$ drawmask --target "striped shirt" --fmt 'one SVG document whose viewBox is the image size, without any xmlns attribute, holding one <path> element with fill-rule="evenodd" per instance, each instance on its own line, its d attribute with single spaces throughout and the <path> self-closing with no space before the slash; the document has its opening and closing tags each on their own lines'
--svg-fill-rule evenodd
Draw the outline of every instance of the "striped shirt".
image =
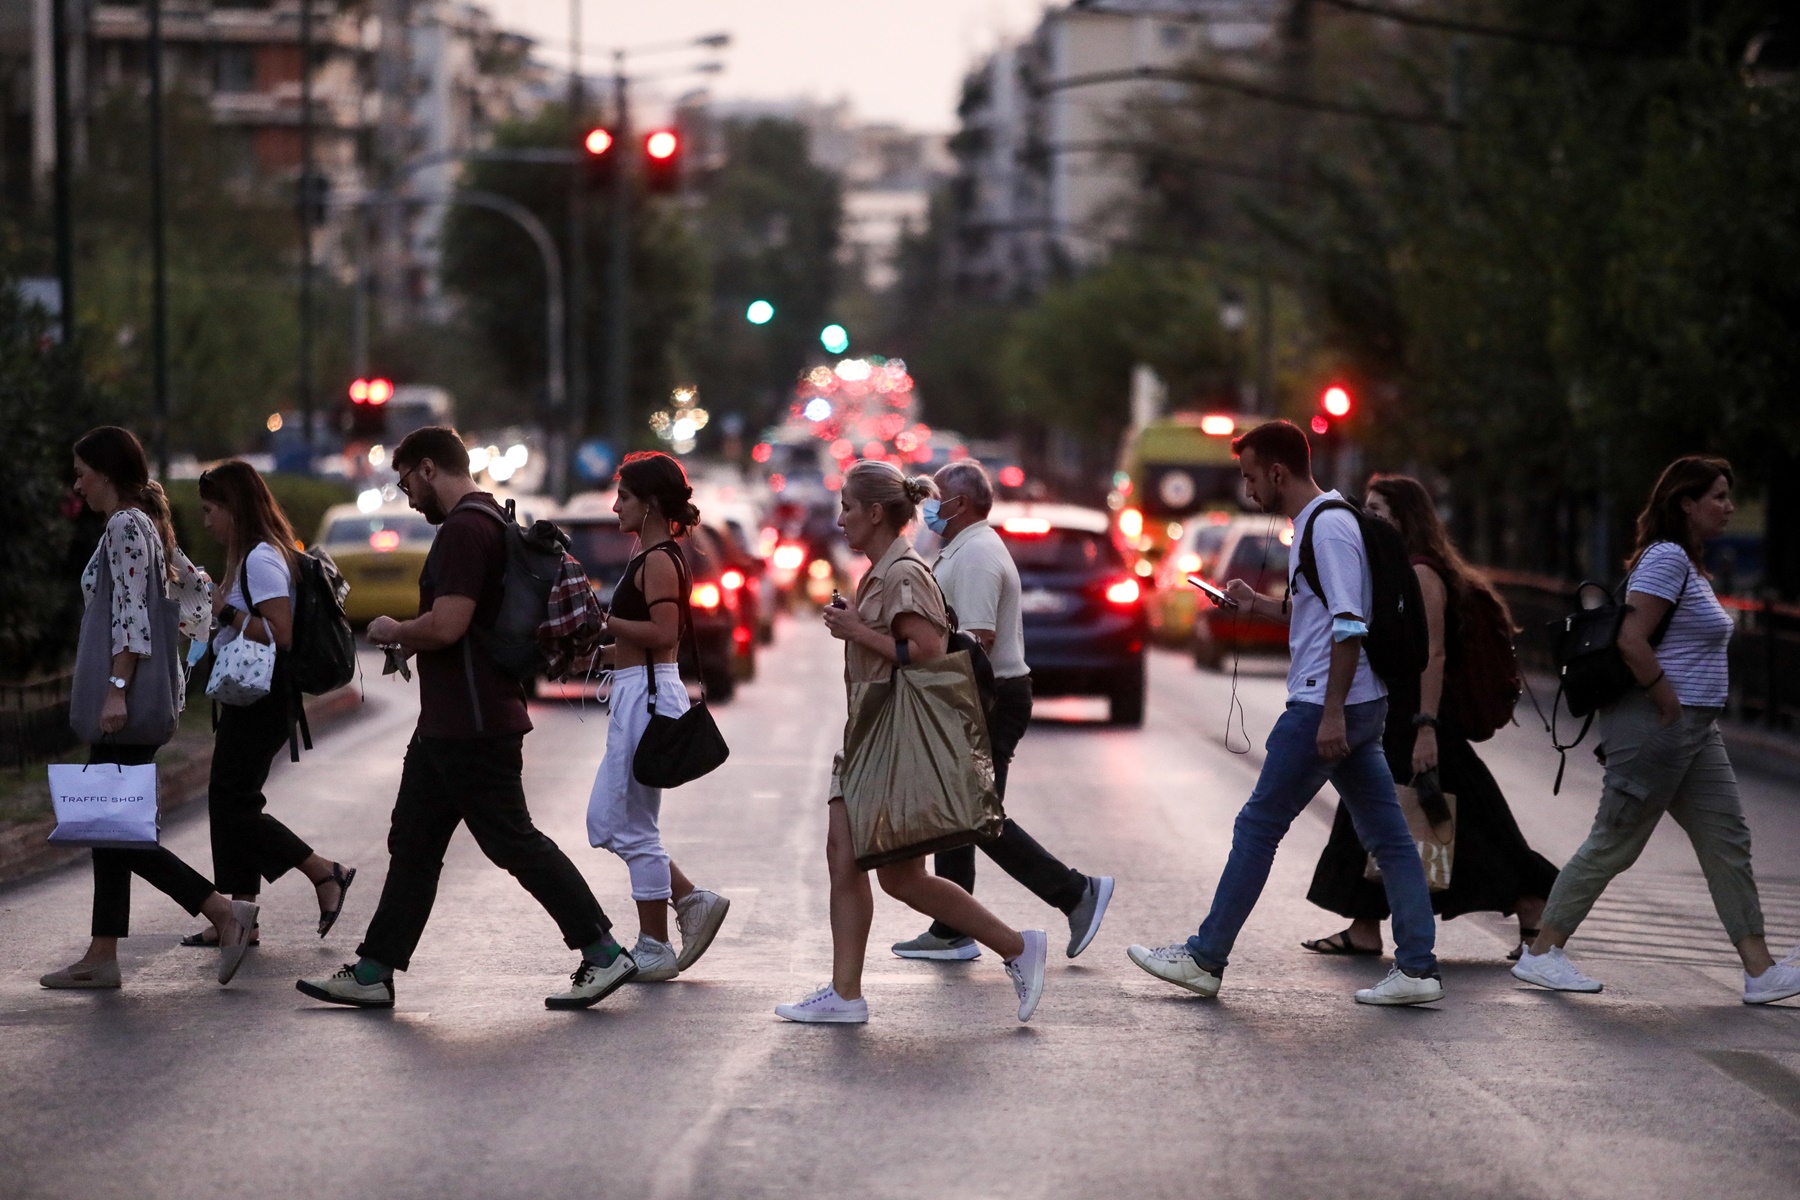
<svg viewBox="0 0 1800 1200">
<path fill-rule="evenodd" d="M 1735 623 L 1719 602 L 1709 581 L 1692 563 L 1684 549 L 1672 542 L 1662 541 L 1648 547 L 1629 576 L 1627 590 L 1678 603 L 1663 640 L 1656 648 L 1656 657 L 1683 706 L 1723 707 L 1728 699 L 1728 647 Z"/>
</svg>

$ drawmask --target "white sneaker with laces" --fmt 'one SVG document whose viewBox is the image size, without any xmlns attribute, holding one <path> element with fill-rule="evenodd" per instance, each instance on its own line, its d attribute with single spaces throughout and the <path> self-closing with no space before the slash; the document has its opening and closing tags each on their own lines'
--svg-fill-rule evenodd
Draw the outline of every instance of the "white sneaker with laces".
<svg viewBox="0 0 1800 1200">
<path fill-rule="evenodd" d="M 1769 967 L 1762 975 L 1754 977 L 1745 974 L 1745 986 L 1743 1000 L 1745 1004 L 1758 1005 L 1789 998 L 1800 994 L 1800 965 L 1792 961 L 1795 956 Z"/>
<path fill-rule="evenodd" d="M 1004 963 L 1005 969 L 1014 986 L 1019 1000 L 1018 1019 L 1021 1023 L 1029 1021 L 1039 1003 L 1044 983 L 1047 958 L 1047 938 L 1044 930 L 1025 930 L 1020 932 L 1025 946 L 1020 955 Z"/>
<path fill-rule="evenodd" d="M 799 1023 L 865 1023 L 869 1020 L 866 999 L 844 1000 L 838 996 L 833 985 L 828 983 L 797 1002 L 777 1006 L 774 1013 L 786 1020 Z"/>
<path fill-rule="evenodd" d="M 1427 1004 L 1443 999 L 1445 992 L 1440 979 L 1434 976 L 1421 978 L 1410 976 L 1396 965 L 1381 983 L 1374 987 L 1358 990 L 1354 996 L 1355 1002 L 1368 1005 L 1397 1006 Z"/>
<path fill-rule="evenodd" d="M 1527 948 L 1511 970 L 1512 975 L 1520 980 L 1552 990 L 1585 993 L 1600 993 L 1604 984 L 1585 975 L 1569 960 L 1561 947 L 1553 947 L 1541 955 L 1532 955 Z"/>
<path fill-rule="evenodd" d="M 710 947 L 729 911 L 731 900 L 711 891 L 697 888 L 675 903 L 677 925 L 681 938 L 681 948 L 676 965 L 680 971 L 687 971 Z"/>
<path fill-rule="evenodd" d="M 631 980 L 642 983 L 664 982 L 675 979 L 680 972 L 680 967 L 673 947 L 668 943 L 656 939 L 646 934 L 641 933 L 630 953 L 639 968 Z"/>
<path fill-rule="evenodd" d="M 1128 947 L 1127 953 L 1131 961 L 1147 972 L 1160 979 L 1208 998 L 1217 997 L 1221 984 L 1221 977 L 1204 969 L 1194 960 L 1185 943 L 1175 944 L 1153 948 L 1135 944 Z"/>
<path fill-rule="evenodd" d="M 637 971 L 637 966 L 630 952 L 621 951 L 609 966 L 584 957 L 571 977 L 571 988 L 565 992 L 545 999 L 546 1008 L 554 1010 L 574 1010 L 592 1007 L 634 976 Z"/>
</svg>

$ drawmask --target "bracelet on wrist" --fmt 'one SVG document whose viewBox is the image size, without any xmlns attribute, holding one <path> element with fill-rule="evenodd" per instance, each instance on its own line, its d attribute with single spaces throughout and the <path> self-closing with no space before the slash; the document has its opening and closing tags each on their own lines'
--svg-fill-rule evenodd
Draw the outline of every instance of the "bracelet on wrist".
<svg viewBox="0 0 1800 1200">
<path fill-rule="evenodd" d="M 1663 681 L 1666 677 L 1666 671 L 1659 671 L 1659 673 L 1651 680 L 1641 685 L 1642 689 L 1647 691 L 1655 687 L 1657 683 Z"/>
<path fill-rule="evenodd" d="M 1434 731 L 1438 730 L 1438 719 L 1435 714 L 1429 714 L 1421 712 L 1413 714 L 1412 724 L 1415 729 L 1429 729 Z"/>
</svg>

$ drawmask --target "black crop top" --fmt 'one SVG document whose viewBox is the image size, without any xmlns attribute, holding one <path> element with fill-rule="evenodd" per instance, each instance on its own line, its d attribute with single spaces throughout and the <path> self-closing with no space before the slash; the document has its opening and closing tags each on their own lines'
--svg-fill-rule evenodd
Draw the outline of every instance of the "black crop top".
<svg viewBox="0 0 1800 1200">
<path fill-rule="evenodd" d="M 678 578 L 678 596 L 658 603 L 678 603 L 685 613 L 686 564 L 680 549 L 673 540 L 658 543 L 641 552 L 629 562 L 612 596 L 611 611 L 613 615 L 625 620 L 646 621 L 651 620 L 650 609 L 637 578 L 644 568 L 648 555 L 656 550 L 665 550 L 674 562 Z"/>
</svg>

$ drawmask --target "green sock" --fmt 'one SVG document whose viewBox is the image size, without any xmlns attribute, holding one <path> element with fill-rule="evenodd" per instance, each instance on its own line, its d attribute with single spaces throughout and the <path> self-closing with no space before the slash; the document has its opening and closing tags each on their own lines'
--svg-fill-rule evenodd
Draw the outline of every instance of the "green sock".
<svg viewBox="0 0 1800 1200">
<path fill-rule="evenodd" d="M 353 975 L 358 983 L 367 985 L 392 979 L 393 970 L 375 960 L 363 956 L 353 967 Z"/>
<path fill-rule="evenodd" d="M 609 968 L 623 951 L 623 947 L 608 934 L 599 941 L 583 948 L 583 958 Z"/>
</svg>

